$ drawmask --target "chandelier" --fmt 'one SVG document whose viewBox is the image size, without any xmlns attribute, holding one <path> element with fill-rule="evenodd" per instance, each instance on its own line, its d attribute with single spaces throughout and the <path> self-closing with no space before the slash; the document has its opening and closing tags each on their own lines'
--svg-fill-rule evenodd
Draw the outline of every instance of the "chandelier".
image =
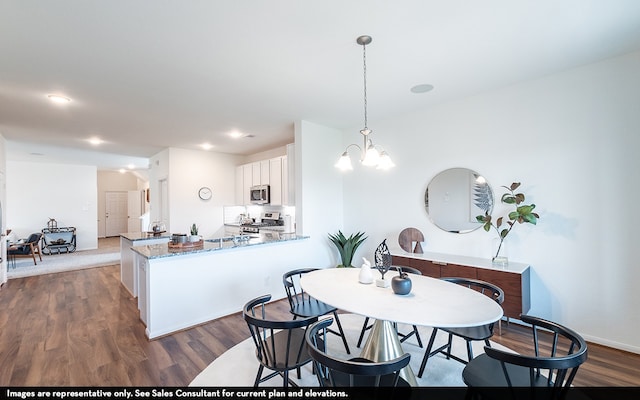
<svg viewBox="0 0 640 400">
<path fill-rule="evenodd" d="M 357 147 L 360 151 L 360 161 L 362 165 L 384 170 L 389 169 L 395 165 L 385 150 L 380 145 L 374 145 L 370 137 L 372 131 L 368 128 L 367 121 L 367 91 L 366 68 L 366 45 L 370 44 L 373 39 L 369 36 L 364 35 L 357 38 L 356 42 L 362 46 L 363 50 L 363 65 L 364 87 L 364 127 L 360 132 L 363 138 L 363 143 L 362 147 L 355 143 L 349 144 L 335 165 L 339 169 L 344 171 L 353 169 L 350 157 L 348 151 L 350 147 Z"/>
</svg>

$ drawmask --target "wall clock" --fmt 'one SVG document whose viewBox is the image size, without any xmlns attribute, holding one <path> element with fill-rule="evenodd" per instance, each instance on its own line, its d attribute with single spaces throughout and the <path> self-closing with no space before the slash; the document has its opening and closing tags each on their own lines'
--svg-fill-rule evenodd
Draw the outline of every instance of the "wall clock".
<svg viewBox="0 0 640 400">
<path fill-rule="evenodd" d="M 210 188 L 206 187 L 201 187 L 198 192 L 198 195 L 200 199 L 205 200 L 210 200 L 212 197 L 212 191 Z"/>
</svg>

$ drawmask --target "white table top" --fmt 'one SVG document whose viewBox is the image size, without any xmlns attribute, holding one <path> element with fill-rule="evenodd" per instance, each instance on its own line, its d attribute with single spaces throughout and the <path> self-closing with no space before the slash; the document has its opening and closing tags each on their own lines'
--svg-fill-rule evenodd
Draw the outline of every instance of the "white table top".
<svg viewBox="0 0 640 400">
<path fill-rule="evenodd" d="M 422 326 L 449 327 L 463 327 L 483 325 L 499 320 L 503 314 L 503 310 L 494 300 L 478 292 L 456 284 L 437 279 L 419 275 L 409 275 L 412 281 L 412 291 L 407 295 L 395 295 L 390 287 L 385 288 L 377 287 L 375 283 L 367 284 L 358 283 L 360 268 L 329 268 L 311 272 L 303 275 L 300 281 L 303 288 L 312 297 L 343 310 L 377 319 Z M 397 271 L 390 271 L 384 275 L 389 280 L 396 275 Z M 379 271 L 373 270 L 374 278 L 380 278 Z"/>
</svg>

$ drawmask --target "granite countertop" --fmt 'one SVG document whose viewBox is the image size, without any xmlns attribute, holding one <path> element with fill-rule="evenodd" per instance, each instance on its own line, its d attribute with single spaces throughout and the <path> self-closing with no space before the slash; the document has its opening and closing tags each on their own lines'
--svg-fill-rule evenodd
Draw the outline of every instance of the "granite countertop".
<svg viewBox="0 0 640 400">
<path fill-rule="evenodd" d="M 132 251 L 148 259 L 152 259 L 181 256 L 181 255 L 205 253 L 235 249 L 293 241 L 302 240 L 309 238 L 308 236 L 301 236 L 294 233 L 289 234 L 273 232 L 256 235 L 243 235 L 246 240 L 237 240 L 242 235 L 205 239 L 203 245 L 193 248 L 179 249 L 169 248 L 167 244 L 145 245 L 131 247 Z M 236 240 L 232 240 L 235 236 Z"/>
<path fill-rule="evenodd" d="M 146 232 L 128 232 L 126 233 L 121 233 L 120 236 L 131 241 L 139 241 L 148 240 L 161 239 L 165 238 L 169 240 L 171 236 L 169 233 L 165 233 L 158 235 L 151 234 Z"/>
</svg>

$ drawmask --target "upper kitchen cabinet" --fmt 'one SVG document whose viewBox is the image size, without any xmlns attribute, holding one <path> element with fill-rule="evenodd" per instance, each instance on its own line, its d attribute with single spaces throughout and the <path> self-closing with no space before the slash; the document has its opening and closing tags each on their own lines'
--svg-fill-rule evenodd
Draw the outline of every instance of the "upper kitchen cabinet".
<svg viewBox="0 0 640 400">
<path fill-rule="evenodd" d="M 270 205 L 294 205 L 293 186 L 293 146 L 287 146 L 287 155 L 272 158 L 238 166 L 236 170 L 236 203 L 239 205 L 245 205 L 250 204 L 250 199 L 249 194 L 251 186 L 262 185 L 270 185 Z"/>
<path fill-rule="evenodd" d="M 287 157 L 286 156 L 282 157 L 279 157 L 268 160 L 269 165 L 270 177 L 270 204 L 275 205 L 283 205 L 283 175 L 285 175 L 282 167 L 283 165 L 282 159 Z"/>
</svg>

